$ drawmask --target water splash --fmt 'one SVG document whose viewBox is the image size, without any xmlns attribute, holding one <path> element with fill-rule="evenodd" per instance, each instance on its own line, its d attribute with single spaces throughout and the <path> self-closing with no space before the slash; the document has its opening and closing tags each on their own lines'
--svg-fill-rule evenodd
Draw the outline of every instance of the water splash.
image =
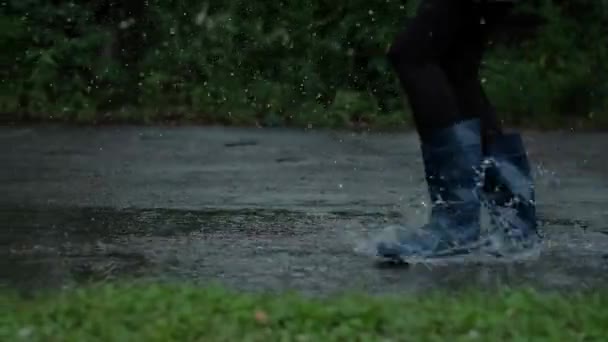
<svg viewBox="0 0 608 342">
<path fill-rule="evenodd" d="M 537 183 L 541 184 L 550 188 L 556 188 L 561 186 L 561 179 L 556 171 L 550 170 L 542 164 L 537 164 L 533 170 L 533 176 Z"/>
<path fill-rule="evenodd" d="M 539 240 L 529 245 L 519 243 L 512 239 L 500 230 L 492 230 L 481 235 L 479 240 L 470 246 L 471 252 L 466 254 L 432 258 L 410 257 L 400 259 L 402 263 L 410 264 L 439 265 L 467 263 L 479 264 L 510 263 L 515 263 L 537 261 L 541 256 L 543 249 L 542 241 Z M 355 254 L 375 259 L 394 262 L 394 260 L 385 259 L 378 255 L 376 250 L 377 246 L 380 241 L 398 243 L 399 232 L 407 228 L 409 225 L 392 224 L 387 226 L 379 228 L 368 227 L 364 232 L 359 234 L 353 233 L 353 226 L 348 227 L 346 231 L 352 232 L 350 240 Z"/>
</svg>

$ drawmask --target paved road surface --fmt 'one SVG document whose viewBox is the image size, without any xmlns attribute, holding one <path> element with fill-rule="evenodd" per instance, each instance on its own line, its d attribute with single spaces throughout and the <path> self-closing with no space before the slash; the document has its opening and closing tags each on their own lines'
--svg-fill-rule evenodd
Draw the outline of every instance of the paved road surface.
<svg viewBox="0 0 608 342">
<path fill-rule="evenodd" d="M 368 292 L 425 291 L 436 288 L 456 289 L 470 287 L 491 288 L 497 285 L 522 285 L 545 289 L 575 289 L 602 286 L 608 279 L 608 163 L 605 152 L 608 134 L 525 133 L 537 179 L 540 219 L 548 239 L 540 260 L 521 264 L 474 264 L 429 267 L 421 264 L 411 268 L 380 267 L 372 260 L 353 251 L 360 241 L 388 224 L 423 222 L 428 209 L 417 140 L 414 134 L 360 134 L 312 131 L 254 129 L 109 127 L 103 128 L 69 128 L 51 127 L 0 127 L 0 283 L 22 289 L 67 286 L 91 280 L 127 278 L 205 282 L 216 281 L 247 290 L 297 290 L 306 293 L 323 294 L 359 289 Z"/>
</svg>

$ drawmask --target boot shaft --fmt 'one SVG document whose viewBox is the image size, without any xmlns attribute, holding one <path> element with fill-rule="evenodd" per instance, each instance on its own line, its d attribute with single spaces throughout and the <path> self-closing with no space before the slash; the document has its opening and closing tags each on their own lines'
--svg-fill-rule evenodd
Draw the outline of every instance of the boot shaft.
<svg viewBox="0 0 608 342">
<path fill-rule="evenodd" d="M 521 136 L 517 134 L 510 134 L 497 137 L 493 142 L 487 146 L 487 151 L 484 162 L 484 183 L 483 190 L 485 201 L 488 207 L 493 222 L 509 234 L 526 237 L 537 232 L 536 212 L 534 183 L 527 155 Z"/>
</svg>

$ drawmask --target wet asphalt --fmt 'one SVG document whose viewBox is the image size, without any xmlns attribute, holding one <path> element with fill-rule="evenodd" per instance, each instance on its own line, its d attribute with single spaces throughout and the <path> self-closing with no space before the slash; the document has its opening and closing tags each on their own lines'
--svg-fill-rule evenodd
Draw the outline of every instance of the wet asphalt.
<svg viewBox="0 0 608 342">
<path fill-rule="evenodd" d="M 537 186 L 539 221 L 546 239 L 540 259 L 517 263 L 475 263 L 400 267 L 381 264 L 356 249 L 366 240 L 390 224 L 422 224 L 429 210 L 417 139 L 413 133 L 356 133 L 309 130 L 215 128 L 125 127 L 86 128 L 82 127 L 0 127 L 0 285 L 23 290 L 79 286 L 89 282 L 122 280 L 215 283 L 250 291 L 294 291 L 320 295 L 351 291 L 374 293 L 416 292 L 527 286 L 545 290 L 571 290 L 602 288 L 608 279 L 608 163 L 605 152 L 608 141 L 608 133 L 553 132 L 549 133 L 525 132 Z"/>
</svg>

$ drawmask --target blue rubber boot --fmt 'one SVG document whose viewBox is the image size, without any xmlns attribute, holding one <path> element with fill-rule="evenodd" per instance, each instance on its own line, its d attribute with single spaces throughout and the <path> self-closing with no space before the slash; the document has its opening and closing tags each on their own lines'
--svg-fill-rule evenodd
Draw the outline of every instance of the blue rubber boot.
<svg viewBox="0 0 608 342">
<path fill-rule="evenodd" d="M 480 170 L 482 159 L 480 128 L 480 121 L 476 119 L 459 123 L 453 126 L 439 131 L 422 144 L 422 154 L 426 179 L 432 204 L 432 208 L 428 224 L 416 229 L 399 228 L 395 238 L 376 242 L 377 256 L 398 261 L 407 261 L 407 259 L 423 259 L 445 257 L 468 253 L 471 246 L 478 241 L 480 233 L 480 209 L 481 205 L 479 196 Z"/>
<path fill-rule="evenodd" d="M 495 137 L 492 142 L 487 145 L 484 162 L 484 189 L 482 199 L 489 212 L 492 224 L 497 231 L 499 239 L 494 241 L 494 245 L 490 247 L 489 251 L 497 256 L 508 256 L 515 253 L 524 252 L 538 246 L 542 239 L 537 226 L 534 183 L 527 155 L 521 136 L 517 134 L 506 134 Z"/>
</svg>

